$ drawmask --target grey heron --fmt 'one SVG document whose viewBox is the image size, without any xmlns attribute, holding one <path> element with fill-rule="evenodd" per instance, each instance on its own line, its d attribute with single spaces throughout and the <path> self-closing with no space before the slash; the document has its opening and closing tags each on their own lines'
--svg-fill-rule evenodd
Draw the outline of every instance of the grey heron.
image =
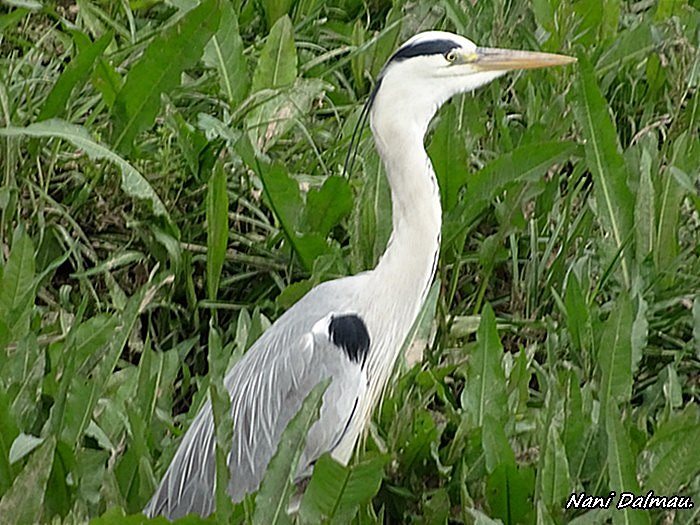
<svg viewBox="0 0 700 525">
<path fill-rule="evenodd" d="M 372 131 L 391 189 L 393 230 L 386 250 L 374 270 L 318 284 L 273 324 L 227 374 L 224 382 L 231 399 L 233 441 L 228 461 L 231 476 L 228 491 L 235 502 L 257 489 L 283 431 L 311 389 L 326 377 L 332 380 L 324 395 L 320 416 L 311 429 L 296 473 L 298 479 L 308 476 L 316 459 L 328 450 L 336 460 L 347 465 L 356 443 L 388 381 L 402 345 L 424 301 L 435 272 L 439 251 L 441 227 L 441 208 L 438 184 L 423 143 L 428 126 L 439 107 L 454 95 L 476 89 L 511 70 L 537 68 L 566 64 L 576 59 L 561 55 L 480 47 L 463 37 L 448 32 L 434 31 L 417 34 L 402 45 L 384 66 L 367 106 Z M 158 489 L 144 511 L 149 516 L 162 515 L 172 519 L 194 512 L 205 517 L 215 510 L 215 439 L 211 405 L 205 404 L 186 433 Z"/>
</svg>

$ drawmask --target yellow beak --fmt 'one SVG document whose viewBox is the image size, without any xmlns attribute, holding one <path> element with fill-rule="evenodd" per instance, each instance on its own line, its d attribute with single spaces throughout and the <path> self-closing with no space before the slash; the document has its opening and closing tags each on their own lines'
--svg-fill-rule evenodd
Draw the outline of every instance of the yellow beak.
<svg viewBox="0 0 700 525">
<path fill-rule="evenodd" d="M 576 62 L 576 58 L 568 56 L 548 53 L 492 48 L 478 47 L 472 56 L 470 62 L 474 65 L 476 69 L 484 71 L 504 71 L 530 69 L 542 68 L 560 65 L 564 65 Z"/>
</svg>

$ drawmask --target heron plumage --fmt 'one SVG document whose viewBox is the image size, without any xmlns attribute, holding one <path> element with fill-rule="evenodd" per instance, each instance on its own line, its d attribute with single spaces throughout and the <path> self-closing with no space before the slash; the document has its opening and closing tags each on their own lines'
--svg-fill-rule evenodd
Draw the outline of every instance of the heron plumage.
<svg viewBox="0 0 700 525">
<path fill-rule="evenodd" d="M 327 287 L 338 289 L 332 295 L 337 300 L 315 301 L 312 294 L 299 302 L 299 308 L 291 309 L 278 321 L 280 328 L 268 330 L 241 359 L 226 377 L 225 384 L 232 400 L 233 444 L 228 460 L 231 475 L 228 491 L 234 501 L 238 501 L 258 487 L 269 461 L 276 450 L 281 434 L 308 394 L 322 379 L 329 377 L 333 379 L 325 394 L 319 419 L 310 429 L 306 447 L 299 461 L 297 477 L 307 475 L 314 461 L 322 454 L 338 445 L 356 408 L 358 398 L 364 395 L 367 379 L 360 363 L 352 360 L 345 350 L 333 342 L 328 327 L 333 316 L 345 317 L 352 311 L 343 305 L 342 283 Z M 189 428 L 158 489 L 144 511 L 149 516 L 162 515 L 172 520 L 193 513 L 205 516 L 213 512 L 215 501 L 215 440 L 211 403 L 207 401 Z M 360 322 L 352 324 L 360 332 L 359 339 L 369 338 L 365 325 L 357 315 L 351 315 Z M 314 325 L 327 318 L 325 333 L 313 332 Z"/>
<path fill-rule="evenodd" d="M 312 388 L 328 376 L 333 379 L 324 395 L 319 420 L 311 427 L 296 476 L 308 475 L 317 457 L 328 450 L 339 462 L 348 463 L 358 438 L 386 387 L 404 341 L 419 312 L 434 277 L 439 250 L 441 226 L 441 205 L 437 180 L 423 143 L 428 126 L 439 107 L 455 94 L 476 89 L 512 69 L 544 67 L 572 62 L 571 58 L 558 55 L 480 48 L 464 37 L 444 32 L 424 32 L 410 39 L 389 59 L 362 113 L 360 123 L 368 117 L 391 190 L 393 230 L 387 248 L 374 270 L 319 284 L 274 323 L 228 373 L 224 382 L 231 398 L 234 437 L 228 463 L 232 478 L 227 491 L 236 502 L 257 489 L 284 429 Z M 194 512 L 206 516 L 214 510 L 215 481 L 214 428 L 211 407 L 208 402 L 196 417 L 145 512 L 172 518 Z M 333 331 L 333 318 L 347 318 Z"/>
</svg>

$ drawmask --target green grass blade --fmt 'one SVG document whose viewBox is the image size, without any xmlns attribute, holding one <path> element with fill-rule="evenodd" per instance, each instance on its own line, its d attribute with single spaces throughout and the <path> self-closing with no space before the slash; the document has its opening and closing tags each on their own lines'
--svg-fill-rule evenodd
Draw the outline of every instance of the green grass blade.
<svg viewBox="0 0 700 525">
<path fill-rule="evenodd" d="M 226 253 L 228 236 L 228 209 L 229 205 L 225 170 L 219 161 L 215 166 L 208 184 L 206 213 L 207 225 L 207 287 L 209 299 L 216 300 L 220 277 Z"/>
<path fill-rule="evenodd" d="M 124 85 L 117 95 L 113 109 L 114 122 L 113 145 L 118 152 L 131 151 L 136 135 L 151 126 L 160 109 L 162 93 L 169 93 L 180 84 L 181 73 L 198 62 L 206 45 L 218 27 L 220 15 L 220 0 L 203 0 L 200 5 L 188 12 L 170 27 L 162 31 L 150 44 L 142 57 L 131 69 L 127 75 Z"/>
<path fill-rule="evenodd" d="M 614 125 L 608 112 L 607 104 L 596 82 L 593 69 L 585 57 L 580 59 L 580 75 L 577 83 L 576 100 L 574 107 L 576 117 L 586 140 L 585 146 L 586 160 L 593 177 L 598 217 L 604 229 L 611 235 L 614 248 L 610 256 L 622 249 L 632 230 L 633 221 L 634 199 L 627 185 L 627 171 L 620 149 Z M 626 287 L 630 287 L 630 274 L 628 266 L 628 256 L 624 250 L 620 260 L 623 278 Z"/>
<path fill-rule="evenodd" d="M 255 511 L 252 522 L 273 525 L 291 522 L 287 512 L 290 497 L 294 488 L 294 477 L 296 473 L 297 464 L 306 444 L 306 436 L 311 426 L 318 418 L 323 399 L 323 395 L 330 382 L 327 378 L 311 390 L 297 413 L 287 426 L 282 435 L 275 454 L 271 459 L 255 500 Z"/>
<path fill-rule="evenodd" d="M 13 127 L 0 128 L 0 136 L 26 136 L 44 138 L 57 138 L 69 141 L 76 147 L 82 150 L 93 160 L 105 159 L 116 165 L 121 170 L 121 187 L 123 191 L 132 197 L 149 201 L 155 215 L 168 217 L 168 214 L 160 198 L 147 180 L 128 162 L 105 146 L 93 139 L 85 128 L 57 119 L 52 119 L 31 125 L 23 128 Z"/>
</svg>

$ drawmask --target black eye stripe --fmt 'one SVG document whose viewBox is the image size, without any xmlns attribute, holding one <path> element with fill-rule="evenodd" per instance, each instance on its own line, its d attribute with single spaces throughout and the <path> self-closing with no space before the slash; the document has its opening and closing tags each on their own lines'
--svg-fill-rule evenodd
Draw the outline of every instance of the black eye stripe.
<svg viewBox="0 0 700 525">
<path fill-rule="evenodd" d="M 448 39 L 439 39 L 435 40 L 429 40 L 405 46 L 399 49 L 391 58 L 389 62 L 401 61 L 410 58 L 429 55 L 440 54 L 444 55 L 453 49 L 461 47 L 460 45 L 453 41 Z"/>
</svg>

